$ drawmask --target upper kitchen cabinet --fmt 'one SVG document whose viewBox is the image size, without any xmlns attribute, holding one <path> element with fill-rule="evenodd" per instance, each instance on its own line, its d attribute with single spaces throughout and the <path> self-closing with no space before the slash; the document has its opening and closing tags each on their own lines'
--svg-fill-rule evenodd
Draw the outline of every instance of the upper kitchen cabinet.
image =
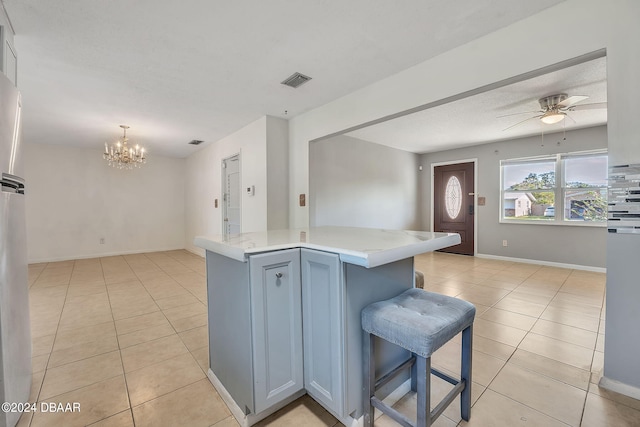
<svg viewBox="0 0 640 427">
<path fill-rule="evenodd" d="M 0 68 L 4 74 L 8 77 L 13 84 L 17 86 L 17 55 L 15 50 L 13 41 L 14 35 L 10 22 L 3 5 L 1 6 L 0 13 Z"/>
</svg>

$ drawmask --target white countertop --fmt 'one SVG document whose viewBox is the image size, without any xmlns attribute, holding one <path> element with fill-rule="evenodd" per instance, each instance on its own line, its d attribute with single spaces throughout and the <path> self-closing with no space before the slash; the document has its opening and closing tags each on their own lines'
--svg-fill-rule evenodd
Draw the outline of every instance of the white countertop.
<svg viewBox="0 0 640 427">
<path fill-rule="evenodd" d="M 251 254 L 294 248 L 307 248 L 336 253 L 340 256 L 341 261 L 370 268 L 407 258 L 423 253 L 459 244 L 461 240 L 459 234 L 415 231 L 371 229 L 350 227 L 316 227 L 310 228 L 275 230 L 244 233 L 230 236 L 216 235 L 195 237 L 194 244 L 199 247 L 223 255 L 236 260 L 246 262 Z"/>
</svg>

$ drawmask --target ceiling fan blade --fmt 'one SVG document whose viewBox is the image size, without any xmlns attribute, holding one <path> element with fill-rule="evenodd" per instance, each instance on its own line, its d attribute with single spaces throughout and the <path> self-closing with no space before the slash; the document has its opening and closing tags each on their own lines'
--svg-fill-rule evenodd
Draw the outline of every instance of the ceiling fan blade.
<svg viewBox="0 0 640 427">
<path fill-rule="evenodd" d="M 606 109 L 607 107 L 607 102 L 602 102 L 598 103 L 584 104 L 577 105 L 570 107 L 571 112 L 572 111 L 584 110 L 597 109 Z"/>
<path fill-rule="evenodd" d="M 540 113 L 543 111 L 538 110 L 537 111 L 533 111 L 523 112 L 513 113 L 504 115 L 496 116 L 496 118 L 510 117 L 511 116 L 525 114 L 531 114 Z"/>
<path fill-rule="evenodd" d="M 539 116 L 534 116 L 521 121 L 502 130 L 504 131 L 508 130 L 512 128 L 522 124 L 530 120 L 536 119 L 542 117 L 542 115 L 537 115 Z"/>
<path fill-rule="evenodd" d="M 556 105 L 560 108 L 567 108 L 577 103 L 589 98 L 588 96 L 570 96 Z"/>
</svg>

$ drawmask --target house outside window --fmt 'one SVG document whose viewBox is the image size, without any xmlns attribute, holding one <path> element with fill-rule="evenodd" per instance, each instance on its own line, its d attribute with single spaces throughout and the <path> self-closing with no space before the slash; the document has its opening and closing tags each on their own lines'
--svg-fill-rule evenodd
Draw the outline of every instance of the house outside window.
<svg viewBox="0 0 640 427">
<path fill-rule="evenodd" d="M 607 216 L 607 180 L 608 172 L 606 151 L 560 154 L 534 158 L 506 160 L 501 161 L 501 199 L 500 222 L 509 223 L 584 225 L 605 225 Z"/>
</svg>

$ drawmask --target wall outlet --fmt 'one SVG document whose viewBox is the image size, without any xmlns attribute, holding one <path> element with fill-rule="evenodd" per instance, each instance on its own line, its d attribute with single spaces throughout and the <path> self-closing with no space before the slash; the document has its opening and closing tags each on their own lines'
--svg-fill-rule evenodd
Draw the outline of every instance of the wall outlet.
<svg viewBox="0 0 640 427">
<path fill-rule="evenodd" d="M 505 247 L 509 246 L 508 245 L 508 241 L 507 240 L 503 240 L 502 242 L 502 246 Z"/>
<path fill-rule="evenodd" d="M 105 244 L 105 238 L 100 238 L 99 243 L 101 244 Z"/>
</svg>

